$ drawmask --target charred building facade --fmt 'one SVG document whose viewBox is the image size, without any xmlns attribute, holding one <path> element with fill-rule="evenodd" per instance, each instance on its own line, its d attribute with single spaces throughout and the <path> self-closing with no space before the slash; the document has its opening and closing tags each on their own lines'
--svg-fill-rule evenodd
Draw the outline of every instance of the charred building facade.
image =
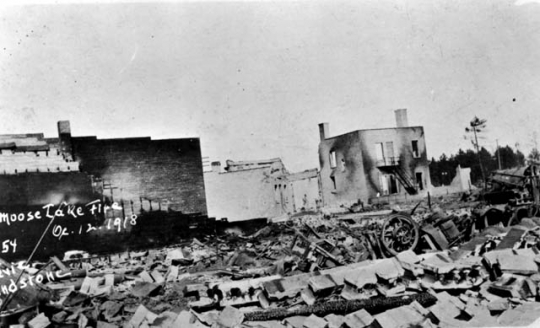
<svg viewBox="0 0 540 328">
<path fill-rule="evenodd" d="M 359 200 L 365 202 L 379 196 L 395 194 L 416 194 L 421 193 L 431 186 L 424 131 L 423 126 L 408 126 L 406 109 L 395 110 L 397 127 L 393 128 L 359 130 L 330 138 L 328 123 L 319 124 L 320 136 L 319 153 L 321 190 L 323 205 L 328 206 L 354 203 Z"/>
</svg>

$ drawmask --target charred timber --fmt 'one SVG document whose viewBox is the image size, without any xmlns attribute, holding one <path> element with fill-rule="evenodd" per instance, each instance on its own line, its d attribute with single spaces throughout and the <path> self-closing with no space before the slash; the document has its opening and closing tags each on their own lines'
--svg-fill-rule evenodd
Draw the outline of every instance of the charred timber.
<svg viewBox="0 0 540 328">
<path fill-rule="evenodd" d="M 329 314 L 344 315 L 363 309 L 367 311 L 371 314 L 381 313 L 388 310 L 410 304 L 415 301 L 426 307 L 435 304 L 437 300 L 434 296 L 428 293 L 422 293 L 414 295 L 395 297 L 378 297 L 365 300 L 343 301 L 331 301 L 309 306 L 305 306 L 294 310 L 280 309 L 274 309 L 262 311 L 258 311 L 245 314 L 245 321 L 258 321 L 281 320 L 293 316 L 308 316 L 312 314 L 323 317 Z"/>
</svg>

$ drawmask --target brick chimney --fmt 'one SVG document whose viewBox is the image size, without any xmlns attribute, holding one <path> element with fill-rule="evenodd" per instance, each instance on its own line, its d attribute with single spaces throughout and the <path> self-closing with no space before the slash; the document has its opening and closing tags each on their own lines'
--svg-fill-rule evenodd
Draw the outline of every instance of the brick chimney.
<svg viewBox="0 0 540 328">
<path fill-rule="evenodd" d="M 320 141 L 324 141 L 327 138 L 329 138 L 329 123 L 320 123 L 319 126 L 320 137 Z"/>
<path fill-rule="evenodd" d="M 215 161 L 211 163 L 212 172 L 216 173 L 220 173 L 221 171 L 221 165 L 220 161 Z"/>
<path fill-rule="evenodd" d="M 407 113 L 407 109 L 397 109 L 395 111 L 396 127 L 400 128 L 404 127 L 408 127 L 408 120 Z"/>
<path fill-rule="evenodd" d="M 71 140 L 71 136 L 70 121 L 58 121 L 58 129 L 60 144 L 60 150 L 64 157 L 68 161 L 73 161 L 72 144 Z"/>
</svg>

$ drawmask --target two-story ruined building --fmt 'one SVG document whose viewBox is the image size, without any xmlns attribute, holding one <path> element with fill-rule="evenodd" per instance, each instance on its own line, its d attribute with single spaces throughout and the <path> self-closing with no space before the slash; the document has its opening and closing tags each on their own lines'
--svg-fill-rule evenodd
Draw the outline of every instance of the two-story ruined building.
<svg viewBox="0 0 540 328">
<path fill-rule="evenodd" d="M 387 128 L 359 130 L 330 138 L 328 123 L 321 123 L 319 127 L 320 133 L 319 155 L 323 205 L 328 206 L 353 203 L 359 200 L 366 202 L 371 199 L 381 196 L 395 194 L 415 194 L 422 193 L 431 184 L 426 149 L 424 130 L 422 126 L 408 126 L 406 109 L 395 110 L 397 127 L 393 128 Z"/>
</svg>

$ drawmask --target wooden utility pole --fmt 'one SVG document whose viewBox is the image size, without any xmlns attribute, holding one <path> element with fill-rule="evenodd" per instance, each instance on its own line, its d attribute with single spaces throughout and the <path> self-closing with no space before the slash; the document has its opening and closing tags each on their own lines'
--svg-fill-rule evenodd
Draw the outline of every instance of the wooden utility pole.
<svg viewBox="0 0 540 328">
<path fill-rule="evenodd" d="M 498 139 L 496 139 L 497 153 L 498 165 L 498 169 L 501 170 L 501 166 L 500 153 L 500 149 L 498 143 Z"/>
</svg>

